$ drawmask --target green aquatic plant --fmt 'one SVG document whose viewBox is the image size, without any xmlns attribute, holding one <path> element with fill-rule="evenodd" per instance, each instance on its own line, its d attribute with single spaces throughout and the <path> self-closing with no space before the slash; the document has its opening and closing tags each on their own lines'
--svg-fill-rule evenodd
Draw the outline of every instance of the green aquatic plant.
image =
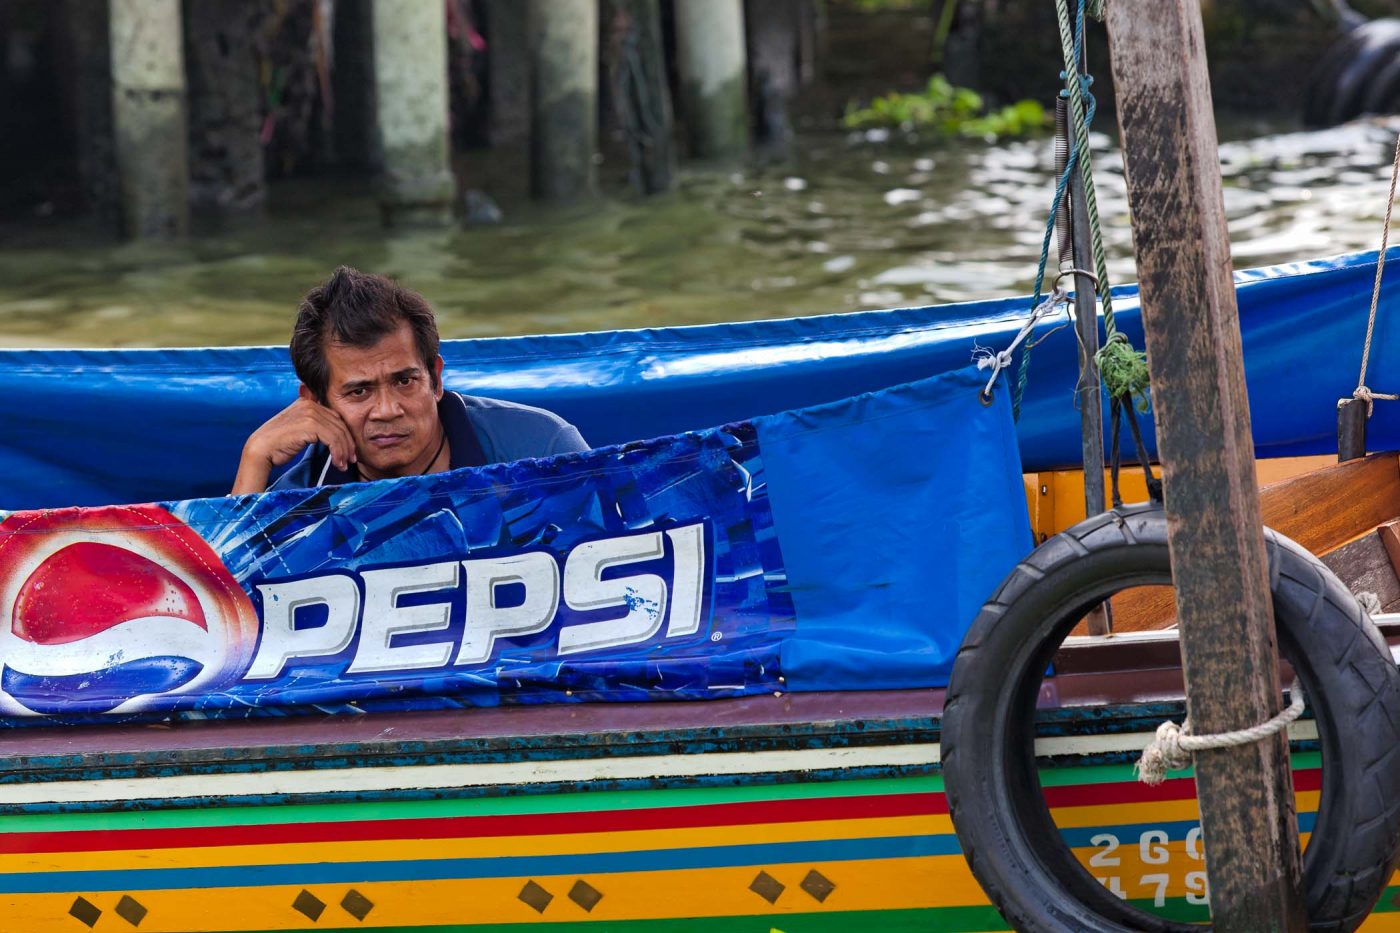
<svg viewBox="0 0 1400 933">
<path fill-rule="evenodd" d="M 849 103 L 842 124 L 849 129 L 889 128 L 916 129 L 931 129 L 943 135 L 996 138 L 1027 135 L 1041 130 L 1049 123 L 1045 108 L 1036 101 L 1027 99 L 993 111 L 986 110 L 982 96 L 971 89 L 953 86 L 942 74 L 934 74 L 923 91 L 912 93 L 891 92 L 873 100 L 865 108 Z"/>
</svg>

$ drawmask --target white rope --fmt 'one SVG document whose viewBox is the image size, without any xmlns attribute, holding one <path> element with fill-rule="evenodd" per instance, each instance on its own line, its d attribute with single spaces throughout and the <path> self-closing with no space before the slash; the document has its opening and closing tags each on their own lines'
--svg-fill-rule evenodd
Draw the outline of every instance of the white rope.
<svg viewBox="0 0 1400 933">
<path fill-rule="evenodd" d="M 1375 399 L 1398 400 L 1400 395 L 1372 392 L 1366 385 L 1366 380 L 1385 262 L 1398 177 L 1400 179 L 1400 136 L 1398 134 L 1387 203 L 1381 243 L 1369 314 L 1358 385 L 1352 397 L 1366 402 L 1368 419 L 1372 414 Z M 1347 400 L 1339 400 L 1339 406 Z"/>
<path fill-rule="evenodd" d="M 1154 786 L 1162 783 L 1168 770 L 1180 770 L 1190 766 L 1194 752 L 1251 744 L 1278 733 L 1299 717 L 1304 710 L 1305 698 L 1299 681 L 1295 679 L 1290 689 L 1292 701 L 1288 707 L 1266 722 L 1249 728 L 1215 734 L 1198 736 L 1192 734 L 1189 718 L 1181 727 L 1169 720 L 1158 727 L 1155 737 L 1144 750 L 1135 768 L 1140 782 Z"/>
<path fill-rule="evenodd" d="M 1367 405 L 1367 415 L 1368 419 L 1373 414 L 1374 400 L 1378 399 L 1385 400 L 1400 400 L 1400 394 L 1380 393 L 1374 392 L 1362 384 L 1353 392 L 1353 399 L 1364 401 Z M 1339 408 L 1347 400 L 1339 400 Z M 1370 341 L 1368 336 L 1367 346 L 1368 353 Z"/>
<path fill-rule="evenodd" d="M 1067 300 L 1069 294 L 1060 288 L 1058 281 L 1051 293 L 1036 306 L 1025 323 L 1007 348 L 998 352 L 986 348 L 978 347 L 974 348 L 974 355 L 978 369 L 992 369 L 991 375 L 981 394 L 985 397 L 989 397 L 1001 372 L 1011 367 L 1015 350 L 1031 335 L 1039 321 L 1053 310 L 1055 306 Z"/>
</svg>

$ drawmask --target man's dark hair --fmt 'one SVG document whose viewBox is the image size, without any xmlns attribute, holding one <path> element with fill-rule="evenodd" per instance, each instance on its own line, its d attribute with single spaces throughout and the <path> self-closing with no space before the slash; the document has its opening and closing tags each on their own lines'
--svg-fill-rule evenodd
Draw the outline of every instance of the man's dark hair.
<svg viewBox="0 0 1400 933">
<path fill-rule="evenodd" d="M 319 401 L 326 403 L 330 369 L 324 352 L 327 340 L 358 348 L 370 347 L 407 322 L 411 328 L 419 356 L 436 390 L 437 386 L 435 362 L 439 352 L 439 337 L 434 312 L 423 296 L 381 275 L 365 273 L 342 265 L 323 283 L 311 289 L 302 299 L 290 343 L 290 354 L 297 375 Z"/>
</svg>

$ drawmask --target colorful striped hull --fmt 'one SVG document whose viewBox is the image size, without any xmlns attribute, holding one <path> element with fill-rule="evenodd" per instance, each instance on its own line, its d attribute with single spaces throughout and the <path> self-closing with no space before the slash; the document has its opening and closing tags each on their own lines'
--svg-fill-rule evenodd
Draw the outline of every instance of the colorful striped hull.
<svg viewBox="0 0 1400 933">
<path fill-rule="evenodd" d="M 140 930 L 144 933 L 301 930 L 500 931 L 536 927 L 557 931 L 696 931 L 812 933 L 1004 930 L 966 866 L 953 832 L 939 775 L 897 777 L 575 792 L 415 800 L 385 798 L 320 803 L 135 809 L 40 813 L 38 804 L 0 818 L 0 929 L 22 931 Z M 1049 769 L 1043 773 L 1045 793 L 1064 835 L 1093 874 L 1121 895 L 1182 919 L 1206 919 L 1205 882 L 1192 780 L 1180 777 L 1151 790 L 1135 782 L 1127 766 L 1117 764 Z M 1316 807 L 1320 772 L 1316 753 L 1294 756 L 1301 828 L 1307 833 Z M 1400 929 L 1397 889 L 1390 889 L 1365 930 Z M 116 796 L 121 780 L 94 781 Z M 354 769 L 329 776 L 353 783 Z"/>
</svg>

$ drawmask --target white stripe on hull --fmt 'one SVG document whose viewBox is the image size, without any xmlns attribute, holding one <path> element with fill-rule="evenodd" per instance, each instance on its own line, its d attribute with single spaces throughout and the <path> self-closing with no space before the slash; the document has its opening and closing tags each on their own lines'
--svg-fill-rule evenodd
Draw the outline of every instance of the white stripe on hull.
<svg viewBox="0 0 1400 933">
<path fill-rule="evenodd" d="M 698 776 L 794 772 L 850 768 L 933 765 L 940 761 L 936 743 L 872 747 L 557 760 L 549 761 L 323 769 L 287 772 L 240 773 L 41 783 L 0 786 L 0 805 L 66 802 L 123 801 L 254 795 L 274 795 L 438 789 L 469 786 L 567 783 Z"/>
<path fill-rule="evenodd" d="M 941 761 L 938 744 L 909 744 L 870 747 L 554 760 L 544 761 L 320 769 L 283 772 L 238 773 L 32 783 L 0 786 L 0 805 L 111 802 L 252 796 L 269 796 L 405 790 L 437 790 L 461 787 L 545 784 L 585 784 L 589 782 L 933 765 Z M 1035 741 L 1037 756 L 1082 756 L 1141 750 L 1151 739 L 1149 732 L 1110 735 L 1047 737 Z M 1307 741 L 1317 738 L 1315 723 L 1305 720 L 1289 727 L 1290 739 Z"/>
</svg>

